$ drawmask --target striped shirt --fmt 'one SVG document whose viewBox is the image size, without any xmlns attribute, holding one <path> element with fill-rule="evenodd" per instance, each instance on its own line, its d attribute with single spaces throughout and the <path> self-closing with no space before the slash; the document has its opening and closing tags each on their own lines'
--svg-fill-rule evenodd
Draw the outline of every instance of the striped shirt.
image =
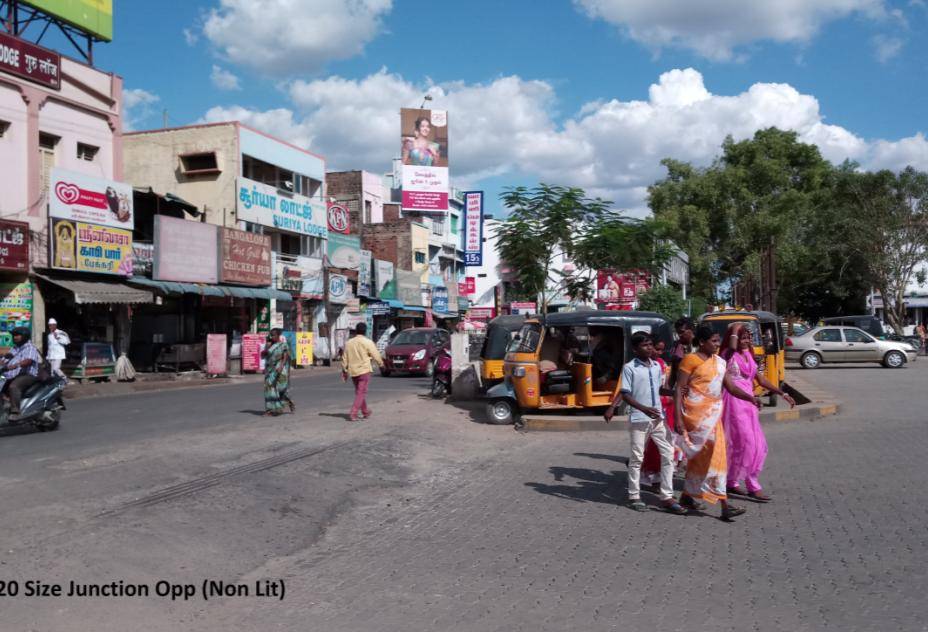
<svg viewBox="0 0 928 632">
<path fill-rule="evenodd" d="M 11 349 L 12 358 L 7 362 L 7 366 L 12 366 L 14 367 L 4 372 L 4 377 L 8 380 L 18 376 L 23 370 L 19 363 L 25 360 L 32 360 L 31 364 L 25 368 L 25 373 L 34 377 L 38 374 L 39 365 L 42 361 L 41 355 L 31 341 L 27 341 L 26 343 L 18 347 L 14 345 Z"/>
</svg>

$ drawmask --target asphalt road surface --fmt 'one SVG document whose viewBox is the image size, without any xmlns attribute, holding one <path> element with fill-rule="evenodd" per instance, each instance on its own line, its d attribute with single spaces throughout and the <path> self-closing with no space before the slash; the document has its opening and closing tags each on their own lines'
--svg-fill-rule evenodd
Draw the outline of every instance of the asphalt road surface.
<svg viewBox="0 0 928 632">
<path fill-rule="evenodd" d="M 731 525 L 717 520 L 717 510 L 681 518 L 656 510 L 641 515 L 624 507 L 627 434 L 620 432 L 518 434 L 511 429 L 478 424 L 479 414 L 422 398 L 425 380 L 375 378 L 372 397 L 379 421 L 349 425 L 342 417 L 351 389 L 332 375 L 312 377 L 296 386 L 299 414 L 270 421 L 247 413 L 261 403 L 258 384 L 74 402 L 59 432 L 0 439 L 0 488 L 8 511 L 0 517 L 0 576 L 20 580 L 198 584 L 209 577 L 254 587 L 256 582 L 284 580 L 286 598 L 236 597 L 172 601 L 168 598 L 1 598 L 3 630 L 324 630 L 328 631 L 489 630 L 924 630 L 928 610 L 923 595 L 928 579 L 925 525 L 928 520 L 925 458 L 928 361 L 897 371 L 874 366 L 825 368 L 802 374 L 843 401 L 843 414 L 826 420 L 765 426 L 770 452 L 762 481 L 775 500 L 766 505 L 744 503 L 749 512 Z"/>
</svg>

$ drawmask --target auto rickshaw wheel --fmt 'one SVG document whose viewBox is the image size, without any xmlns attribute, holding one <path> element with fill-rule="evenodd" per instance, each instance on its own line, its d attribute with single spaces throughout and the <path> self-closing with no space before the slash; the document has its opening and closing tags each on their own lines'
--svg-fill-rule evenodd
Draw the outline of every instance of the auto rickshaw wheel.
<svg viewBox="0 0 928 632">
<path fill-rule="evenodd" d="M 506 398 L 500 398 L 488 402 L 486 406 L 486 413 L 490 424 L 497 425 L 508 425 L 514 423 L 515 419 L 518 415 L 513 400 Z"/>
</svg>

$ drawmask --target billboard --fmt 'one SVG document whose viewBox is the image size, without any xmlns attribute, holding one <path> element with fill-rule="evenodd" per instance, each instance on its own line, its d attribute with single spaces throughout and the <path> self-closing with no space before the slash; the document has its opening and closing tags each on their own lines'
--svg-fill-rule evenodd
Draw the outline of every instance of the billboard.
<svg viewBox="0 0 928 632">
<path fill-rule="evenodd" d="M 7 34 L 0 32 L 0 70 L 17 76 L 55 90 L 60 89 L 60 55 L 54 52 Z"/>
<path fill-rule="evenodd" d="M 295 262 L 288 262 L 282 261 L 278 258 L 276 262 L 275 276 L 277 288 L 297 294 L 302 298 L 315 299 L 322 299 L 324 294 L 323 263 L 322 259 L 308 256 L 298 256 Z"/>
<path fill-rule="evenodd" d="M 325 205 L 321 202 L 299 194 L 280 194 L 276 188 L 244 177 L 239 177 L 236 210 L 237 219 L 296 233 L 325 238 L 328 234 Z"/>
<path fill-rule="evenodd" d="M 465 267 L 477 267 L 482 266 L 483 232 L 483 204 L 484 194 L 481 190 L 464 193 L 465 207 L 465 230 L 464 261 Z"/>
<path fill-rule="evenodd" d="M 0 220 L 0 270 L 27 271 L 29 264 L 29 224 L 12 221 Z"/>
<path fill-rule="evenodd" d="M 220 282 L 264 287 L 270 285 L 272 281 L 271 248 L 271 236 L 222 227 L 221 232 L 221 257 Z"/>
<path fill-rule="evenodd" d="M 431 306 L 434 311 L 442 313 L 448 312 L 449 302 L 449 293 L 447 288 L 443 287 L 434 287 L 432 293 L 431 302 Z"/>
<path fill-rule="evenodd" d="M 612 270 L 598 270 L 597 275 L 597 302 L 607 305 L 621 306 L 627 309 L 631 309 L 636 305 L 638 294 L 649 289 L 649 280 L 648 271 L 638 270 L 625 273 Z"/>
<path fill-rule="evenodd" d="M 112 21 L 113 15 L 112 0 L 23 0 L 24 4 L 30 5 L 48 14 L 56 17 L 89 34 L 102 41 L 112 41 L 113 31 Z"/>
<path fill-rule="evenodd" d="M 49 190 L 49 217 L 71 220 L 73 222 L 84 222 L 98 225 L 130 230 L 134 229 L 133 194 L 132 187 L 128 184 L 94 177 L 58 168 L 52 168 Z"/>
<path fill-rule="evenodd" d="M 394 263 L 387 261 L 378 260 L 374 259 L 374 267 L 376 290 L 376 296 L 382 299 L 396 299 L 397 295 L 396 288 L 396 283 L 394 277 Z"/>
<path fill-rule="evenodd" d="M 128 230 L 73 221 L 66 219 L 51 219 L 50 257 L 54 269 L 132 276 L 134 258 L 132 244 L 132 231 Z"/>
<path fill-rule="evenodd" d="M 421 281 L 421 273 L 416 271 L 411 271 L 399 269 L 395 269 L 397 296 L 398 300 L 406 305 L 413 306 L 424 306 L 428 304 L 423 301 Z"/>
<path fill-rule="evenodd" d="M 360 261 L 358 279 L 358 296 L 369 297 L 373 296 L 372 289 L 372 251 L 362 249 L 360 252 Z"/>
<path fill-rule="evenodd" d="M 218 226 L 159 215 L 154 215 L 154 246 L 153 279 L 160 280 L 200 283 L 216 283 L 218 279 L 218 265 L 219 251 Z"/>
<path fill-rule="evenodd" d="M 356 235 L 345 235 L 333 232 L 329 234 L 327 242 L 327 253 L 329 266 L 349 270 L 359 270 L 361 262 L 360 237 Z"/>
<path fill-rule="evenodd" d="M 0 282 L 0 347 L 8 347 L 12 345 L 12 337 L 9 332 L 16 327 L 32 327 L 33 295 L 33 284 L 29 281 L 23 282 Z"/>
<path fill-rule="evenodd" d="M 402 209 L 413 211 L 439 212 L 448 210 L 449 185 L 448 164 L 448 119 L 447 112 L 443 110 L 427 110 L 403 108 L 401 112 L 402 191 Z"/>
</svg>

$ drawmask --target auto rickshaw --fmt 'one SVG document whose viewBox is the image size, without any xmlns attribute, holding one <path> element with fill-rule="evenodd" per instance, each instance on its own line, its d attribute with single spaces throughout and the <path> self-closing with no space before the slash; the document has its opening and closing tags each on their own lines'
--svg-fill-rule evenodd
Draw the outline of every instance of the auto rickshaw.
<svg viewBox="0 0 928 632">
<path fill-rule="evenodd" d="M 589 310 L 528 317 L 508 348 L 504 363 L 504 381 L 487 390 L 487 413 L 491 424 L 511 424 L 525 411 L 558 411 L 587 409 L 600 411 L 613 403 L 619 391 L 622 365 L 632 358 L 631 336 L 639 331 L 648 333 L 670 345 L 673 339 L 671 323 L 661 315 L 651 312 Z"/>
<path fill-rule="evenodd" d="M 735 322 L 744 322 L 753 334 L 754 355 L 758 366 L 758 373 L 763 375 L 771 383 L 781 388 L 785 380 L 785 350 L 783 342 L 783 334 L 779 318 L 773 313 L 761 311 L 726 310 L 705 314 L 699 318 L 700 323 L 708 325 L 722 337 L 725 345 L 724 336 L 729 326 Z M 755 394 L 760 396 L 767 392 L 755 384 Z M 775 405 L 775 394 L 767 393 L 769 397 L 768 405 Z"/>
<path fill-rule="evenodd" d="M 506 352 L 513 337 L 521 328 L 525 320 L 525 315 L 504 315 L 492 319 L 488 324 L 480 356 L 480 377 L 483 390 L 487 389 L 501 382 L 504 377 L 504 360 Z"/>
</svg>

